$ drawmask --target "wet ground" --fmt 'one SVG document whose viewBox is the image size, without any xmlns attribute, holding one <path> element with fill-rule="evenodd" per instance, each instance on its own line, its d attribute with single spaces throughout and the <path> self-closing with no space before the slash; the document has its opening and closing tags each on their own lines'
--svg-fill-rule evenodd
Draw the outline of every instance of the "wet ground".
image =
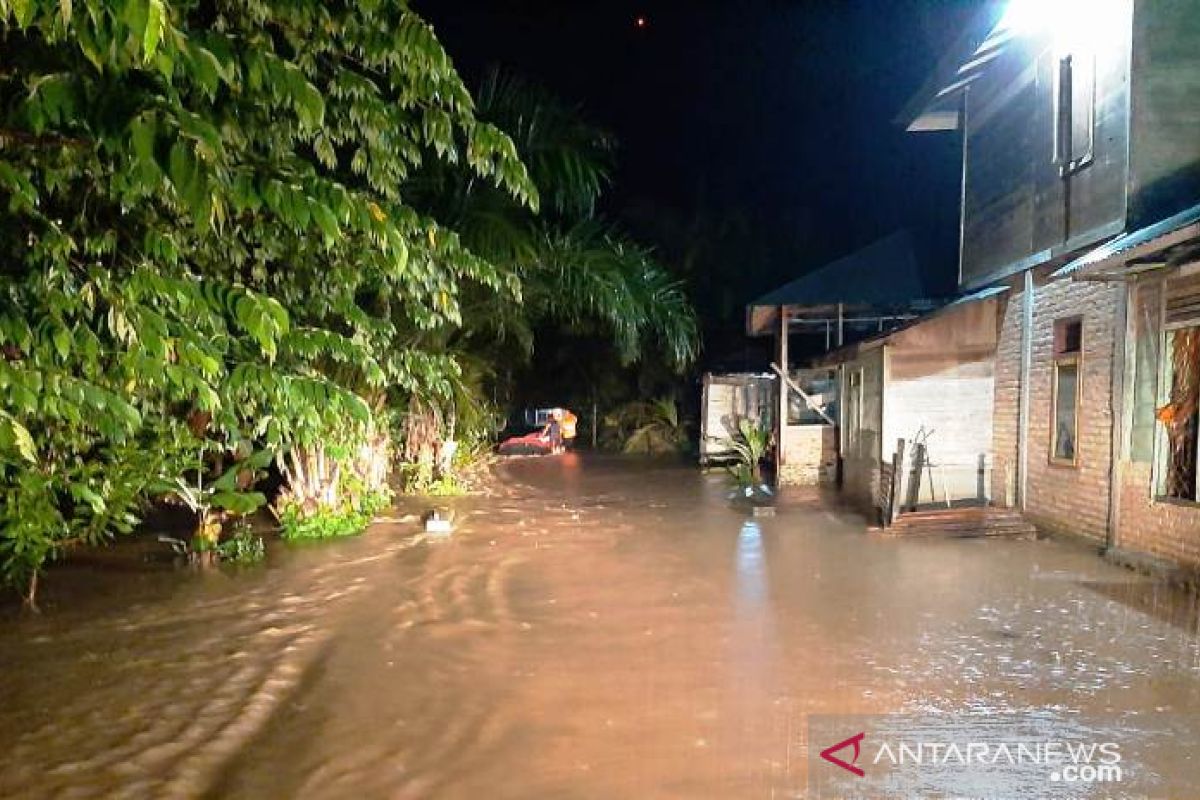
<svg viewBox="0 0 1200 800">
<path fill-rule="evenodd" d="M 1200 660 L 1194 599 L 1107 563 L 1086 548 L 1052 541 L 898 540 L 869 533 L 860 518 L 802 495 L 772 517 L 752 519 L 727 505 L 725 478 L 681 467 L 566 457 L 509 461 L 497 496 L 459 501 L 459 530 L 448 539 L 424 539 L 411 524 L 380 524 L 358 539 L 273 550 L 267 567 L 239 571 L 59 570 L 48 580 L 46 614 L 0 622 L 0 797 L 456 798 L 802 797 L 807 778 L 805 729 L 808 714 L 896 713 L 1081 712 L 1132 718 L 1200 712 Z M 1166 761 L 1189 762 L 1193 749 L 1182 742 Z"/>
</svg>

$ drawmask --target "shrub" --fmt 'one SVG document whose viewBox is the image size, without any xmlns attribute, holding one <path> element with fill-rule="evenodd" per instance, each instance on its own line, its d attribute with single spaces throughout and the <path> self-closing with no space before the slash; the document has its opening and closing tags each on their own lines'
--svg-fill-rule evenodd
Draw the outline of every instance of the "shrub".
<svg viewBox="0 0 1200 800">
<path fill-rule="evenodd" d="M 648 402 L 642 401 L 630 402 L 620 407 L 606 417 L 605 426 L 620 444 L 622 451 L 629 454 L 662 455 L 681 452 L 687 444 L 687 430 L 679 415 L 675 401 L 668 396 Z"/>
<path fill-rule="evenodd" d="M 216 547 L 216 552 L 221 560 L 239 564 L 248 564 L 260 562 L 265 559 L 265 544 L 262 537 L 254 533 L 249 524 L 243 519 L 235 523 L 233 533 L 230 537 L 218 543 Z"/>
<path fill-rule="evenodd" d="M 321 506 L 306 508 L 297 504 L 289 504 L 277 510 L 283 538 L 288 540 L 333 538 L 356 535 L 364 531 L 378 512 L 388 506 L 392 500 L 388 491 L 373 491 L 357 495 L 336 506 Z"/>
</svg>

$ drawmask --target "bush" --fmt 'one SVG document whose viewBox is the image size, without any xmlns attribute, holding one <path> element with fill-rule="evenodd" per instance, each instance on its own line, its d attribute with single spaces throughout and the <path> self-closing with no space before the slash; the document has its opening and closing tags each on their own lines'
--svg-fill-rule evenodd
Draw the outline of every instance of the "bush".
<svg viewBox="0 0 1200 800">
<path fill-rule="evenodd" d="M 255 534 L 249 524 L 244 520 L 240 520 L 235 524 L 232 536 L 220 542 L 216 547 L 216 552 L 221 560 L 241 564 L 258 563 L 265 559 L 265 544 L 262 537 Z"/>
<path fill-rule="evenodd" d="M 763 483 L 761 465 L 770 444 L 770 431 L 749 418 L 738 418 L 737 433 L 734 437 L 724 440 L 726 446 L 737 453 L 737 461 L 728 468 L 730 473 L 738 487 L 744 490 L 760 487 Z"/>
<path fill-rule="evenodd" d="M 605 420 L 607 438 L 616 442 L 622 451 L 628 454 L 655 455 L 664 455 L 682 452 L 687 445 L 687 433 L 685 424 L 680 419 L 675 401 L 668 396 L 651 401 L 636 401 L 625 404 L 608 415 Z"/>
<path fill-rule="evenodd" d="M 296 504 L 288 504 L 278 511 L 282 537 L 288 540 L 333 538 L 356 535 L 365 530 L 377 512 L 387 507 L 391 501 L 390 493 L 383 491 L 362 493 L 338 507 L 319 507 L 308 509 Z"/>
</svg>

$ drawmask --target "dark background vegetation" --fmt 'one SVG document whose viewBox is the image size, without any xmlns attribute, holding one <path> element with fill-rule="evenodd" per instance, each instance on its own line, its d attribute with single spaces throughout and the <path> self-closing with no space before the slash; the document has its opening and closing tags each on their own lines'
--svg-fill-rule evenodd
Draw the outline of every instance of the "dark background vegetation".
<svg viewBox="0 0 1200 800">
<path fill-rule="evenodd" d="M 525 75 L 580 106 L 587 119 L 613 132 L 618 142 L 617 167 L 600 212 L 621 222 L 687 282 L 703 326 L 704 346 L 698 370 L 765 367 L 765 344 L 743 336 L 744 303 L 762 293 L 899 228 L 908 228 L 928 256 L 925 268 L 933 284 L 952 289 L 957 232 L 958 138 L 950 134 L 908 134 L 893 119 L 933 68 L 936 54 L 981 2 L 946 0 L 663 2 L 540 2 L 533 0 L 424 0 L 416 8 L 430 20 L 470 85 L 494 64 Z M 557 347 L 541 341 L 541 376 L 556 375 L 589 356 L 586 346 Z M 653 366 L 638 376 L 645 392 L 661 388 Z M 555 392 L 552 384 L 534 393 Z"/>
</svg>

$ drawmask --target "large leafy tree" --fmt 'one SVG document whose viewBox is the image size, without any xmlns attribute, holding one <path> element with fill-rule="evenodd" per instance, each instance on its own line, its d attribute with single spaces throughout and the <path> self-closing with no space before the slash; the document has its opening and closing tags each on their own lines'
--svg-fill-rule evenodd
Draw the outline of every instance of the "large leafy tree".
<svg viewBox="0 0 1200 800">
<path fill-rule="evenodd" d="M 7 213 L 0 227 L 0 326 L 1 468 L 0 569 L 9 582 L 34 578 L 46 559 L 70 544 L 97 540 L 135 525 L 137 503 L 210 451 L 232 458 L 254 446 L 293 452 L 316 443 L 359 437 L 375 423 L 371 412 L 397 393 L 444 393 L 458 366 L 446 352 L 418 346 L 429 332 L 458 324 L 468 287 L 517 300 L 520 277 L 470 253 L 455 233 L 409 206 L 403 189 L 411 173 L 432 161 L 452 164 L 529 211 L 537 206 L 536 192 L 510 138 L 476 117 L 472 101 L 431 30 L 401 2 L 113 0 L 74 4 L 66 0 L 0 0 L 0 201 Z"/>
</svg>

